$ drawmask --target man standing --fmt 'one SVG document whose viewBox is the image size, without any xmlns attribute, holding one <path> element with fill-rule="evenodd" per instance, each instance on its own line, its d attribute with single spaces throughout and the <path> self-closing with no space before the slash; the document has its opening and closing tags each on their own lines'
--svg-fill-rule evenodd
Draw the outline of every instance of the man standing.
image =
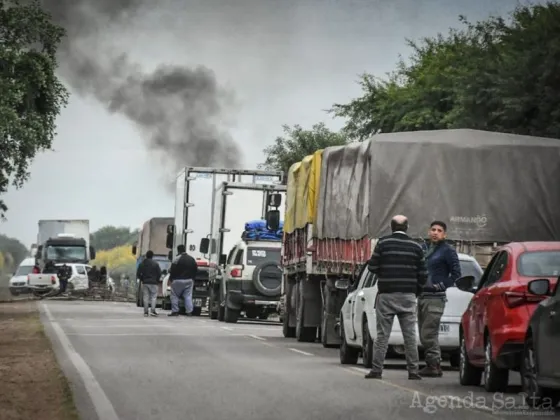
<svg viewBox="0 0 560 420">
<path fill-rule="evenodd" d="M 143 283 L 143 294 L 144 316 L 158 316 L 156 310 L 158 286 L 161 278 L 161 269 L 158 263 L 153 260 L 153 251 L 149 250 L 146 254 L 146 258 L 141 262 L 137 270 L 137 278 Z M 151 304 L 151 313 L 148 308 Z"/>
<path fill-rule="evenodd" d="M 420 338 L 425 354 L 426 367 L 419 372 L 421 376 L 430 377 L 440 377 L 444 374 L 441 369 L 441 353 L 439 343 L 439 334 L 440 322 L 446 305 L 446 289 L 454 284 L 461 275 L 461 270 L 457 252 L 445 242 L 447 226 L 443 221 L 433 221 L 430 226 L 430 237 L 431 243 L 426 253 L 426 257 L 428 273 L 428 281 L 418 297 L 418 321 Z"/>
<path fill-rule="evenodd" d="M 171 265 L 169 272 L 169 281 L 171 285 L 171 301 L 172 311 L 169 316 L 179 316 L 179 299 L 183 296 L 186 315 L 190 316 L 193 310 L 192 295 L 194 279 L 196 276 L 198 269 L 195 259 L 186 253 L 186 249 L 184 245 L 179 245 L 177 248 L 178 255 Z"/>
<path fill-rule="evenodd" d="M 417 308 L 417 302 L 416 298 L 418 289 L 426 283 L 427 274 L 423 250 L 420 245 L 411 239 L 406 233 L 408 226 L 408 219 L 404 216 L 400 215 L 394 217 L 391 222 L 392 234 L 379 240 L 368 263 L 368 269 L 378 277 L 378 294 L 376 306 L 377 328 L 377 336 L 372 368 L 365 378 L 381 379 L 384 362 L 388 346 L 388 340 L 393 326 L 394 316 L 398 317 L 403 336 L 407 363 L 408 376 L 409 380 L 419 380 L 418 367 L 419 360 L 416 336 Z"/>
</svg>

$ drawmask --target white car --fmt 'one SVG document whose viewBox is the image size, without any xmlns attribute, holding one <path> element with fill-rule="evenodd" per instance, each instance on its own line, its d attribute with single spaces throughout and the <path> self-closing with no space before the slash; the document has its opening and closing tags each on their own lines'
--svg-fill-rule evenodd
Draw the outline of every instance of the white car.
<svg viewBox="0 0 560 420">
<path fill-rule="evenodd" d="M 364 366 L 370 369 L 373 355 L 373 342 L 376 337 L 376 324 L 375 303 L 378 295 L 377 280 L 364 265 L 357 288 L 349 294 L 341 310 L 339 330 L 341 335 L 340 359 L 342 364 L 355 364 L 360 354 L 362 354 Z M 450 356 L 451 365 L 457 367 L 459 363 L 459 328 L 461 317 L 468 305 L 472 297 L 471 293 L 461 291 L 455 287 L 449 287 L 447 291 L 447 301 L 441 322 L 439 339 L 442 354 Z M 483 272 L 480 266 L 473 257 L 465 254 L 458 254 L 461 266 L 462 275 L 473 275 L 478 282 Z M 389 341 L 389 349 L 399 354 L 404 354 L 404 343 L 398 318 L 395 317 Z M 417 327 L 416 331 L 418 346 L 422 349 Z"/>
<path fill-rule="evenodd" d="M 27 276 L 31 273 L 34 266 L 35 262 L 34 258 L 26 258 L 21 262 L 16 271 L 9 281 L 9 288 L 10 292 L 13 296 L 17 296 L 23 293 L 28 293 L 29 291 L 27 284 Z"/>
</svg>

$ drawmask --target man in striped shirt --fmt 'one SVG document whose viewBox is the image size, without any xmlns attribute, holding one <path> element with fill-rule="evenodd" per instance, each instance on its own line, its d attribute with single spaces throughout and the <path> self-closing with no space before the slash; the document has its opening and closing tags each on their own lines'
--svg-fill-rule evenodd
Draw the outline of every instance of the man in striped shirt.
<svg viewBox="0 0 560 420">
<path fill-rule="evenodd" d="M 378 295 L 376 305 L 377 329 L 377 338 L 375 342 L 375 353 L 371 371 L 365 377 L 381 380 L 384 361 L 388 346 L 388 341 L 392 328 L 394 317 L 398 317 L 403 336 L 409 380 L 420 380 L 418 346 L 416 338 L 417 308 L 417 293 L 427 281 L 427 271 L 423 251 L 420 245 L 414 241 L 407 235 L 408 221 L 405 216 L 399 215 L 393 218 L 391 222 L 392 234 L 379 239 L 368 263 L 368 269 L 378 277 Z"/>
</svg>

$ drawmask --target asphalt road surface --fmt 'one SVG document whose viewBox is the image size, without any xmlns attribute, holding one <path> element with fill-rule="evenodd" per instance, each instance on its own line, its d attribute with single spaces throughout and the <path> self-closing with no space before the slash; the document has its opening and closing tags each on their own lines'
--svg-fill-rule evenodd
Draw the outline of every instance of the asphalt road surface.
<svg viewBox="0 0 560 420">
<path fill-rule="evenodd" d="M 130 304 L 107 302 L 70 302 L 50 301 L 39 303 L 45 325 L 65 374 L 70 379 L 81 418 L 87 420 L 223 420 L 356 420 L 389 419 L 393 420 L 448 419 L 453 416 L 453 420 L 495 418 L 527 417 L 517 386 L 512 387 L 510 395 L 490 395 L 477 388 L 461 387 L 458 383 L 458 372 L 449 370 L 440 378 L 408 381 L 403 360 L 388 360 L 382 381 L 364 379 L 365 369 L 359 366 L 340 366 L 337 349 L 324 349 L 320 344 L 302 343 L 282 337 L 281 326 L 276 323 L 241 321 L 236 324 L 226 324 L 203 317 L 185 318 L 168 318 L 164 312 L 157 318 L 144 318 L 141 309 Z M 518 376 L 514 375 L 512 383 L 518 383 Z"/>
</svg>

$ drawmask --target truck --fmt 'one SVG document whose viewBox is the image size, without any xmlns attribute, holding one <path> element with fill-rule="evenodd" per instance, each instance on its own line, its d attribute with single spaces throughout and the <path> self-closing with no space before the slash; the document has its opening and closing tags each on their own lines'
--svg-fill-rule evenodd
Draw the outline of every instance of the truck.
<svg viewBox="0 0 560 420">
<path fill-rule="evenodd" d="M 153 217 L 144 223 L 138 235 L 138 240 L 132 245 L 132 254 L 136 256 L 136 269 L 146 257 L 146 254 L 150 249 L 154 254 L 153 260 L 157 262 L 161 269 L 163 275 L 167 274 L 170 265 L 169 256 L 169 252 L 165 244 L 167 232 L 167 226 L 174 221 L 173 217 Z M 137 278 L 136 285 L 136 303 L 138 307 L 142 307 L 143 303 L 142 282 Z M 158 288 L 158 305 L 165 307 L 166 305 L 164 301 L 166 297 L 161 282 Z"/>
<path fill-rule="evenodd" d="M 281 183 L 284 178 L 282 172 L 278 171 L 231 169 L 225 168 L 195 167 L 186 167 L 176 176 L 174 222 L 168 225 L 165 244 L 169 252 L 169 260 L 173 261 L 177 256 L 177 246 L 181 244 L 186 246 L 186 251 L 196 259 L 200 270 L 194 285 L 193 295 L 194 313 L 199 313 L 207 304 L 209 294 L 208 285 L 208 278 L 210 266 L 209 255 L 199 249 L 203 238 L 208 239 L 213 229 L 212 209 L 214 205 L 215 196 L 214 192 L 220 183 L 226 181 L 256 184 L 268 184 Z M 168 293 L 168 274 L 163 281 L 164 293 Z"/>
<path fill-rule="evenodd" d="M 363 142 L 325 148 L 292 165 L 288 174 L 283 246 L 283 335 L 302 341 L 315 341 L 318 337 L 325 347 L 340 346 L 340 337 L 336 330 L 342 305 L 360 269 L 370 256 L 378 238 L 390 233 L 390 220 L 396 214 L 405 214 L 409 220 L 409 235 L 420 243 L 427 242 L 429 224 L 434 220 L 445 220 L 448 226 L 447 239 L 459 252 L 472 255 L 484 268 L 497 247 L 511 241 L 560 240 L 560 224 L 554 216 L 560 206 L 560 192 L 555 184 L 559 174 L 560 146 L 559 140 L 464 129 L 378 134 Z"/>
<path fill-rule="evenodd" d="M 38 225 L 37 248 L 35 256 L 35 262 L 42 274 L 28 274 L 28 287 L 33 293 L 38 294 L 52 292 L 60 287 L 59 277 L 60 271 L 67 269 L 66 264 L 86 264 L 95 257 L 95 250 L 90 244 L 90 237 L 89 220 L 39 220 Z M 49 262 L 56 266 L 55 273 L 42 273 Z"/>
<path fill-rule="evenodd" d="M 269 315 L 276 312 L 281 293 L 282 274 L 280 266 L 281 252 L 281 223 L 279 206 L 284 202 L 286 186 L 277 184 L 252 184 L 226 181 L 217 186 L 214 193 L 212 211 L 212 230 L 209 235 L 201 240 L 200 250 L 209 255 L 210 267 L 209 271 L 210 293 L 209 311 L 211 319 L 232 323 L 236 323 L 242 313 L 248 318 L 267 319 Z M 268 224 L 271 214 L 275 214 L 275 220 Z"/>
</svg>

